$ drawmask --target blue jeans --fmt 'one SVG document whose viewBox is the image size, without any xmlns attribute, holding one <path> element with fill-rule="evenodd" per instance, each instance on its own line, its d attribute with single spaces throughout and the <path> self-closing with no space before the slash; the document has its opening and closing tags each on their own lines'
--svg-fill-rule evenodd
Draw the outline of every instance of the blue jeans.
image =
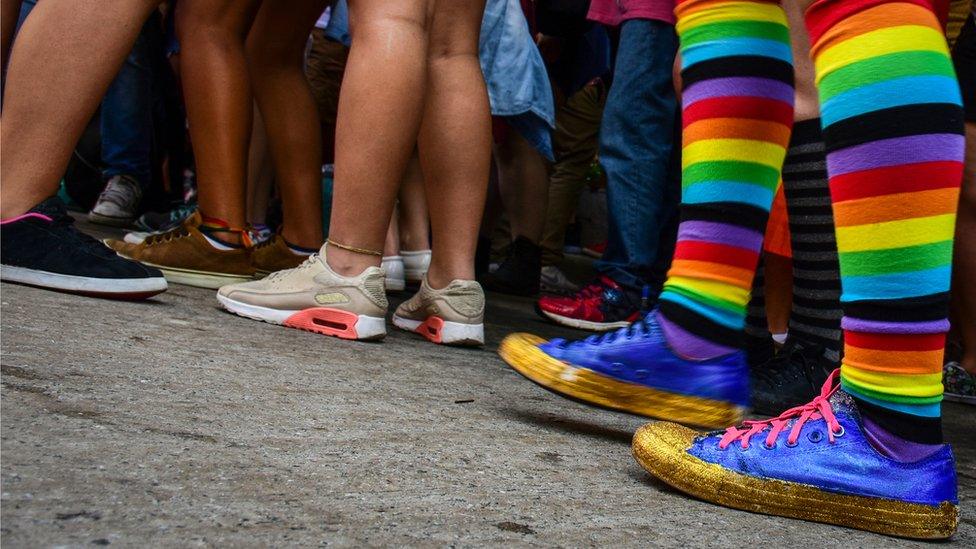
<svg viewBox="0 0 976 549">
<path fill-rule="evenodd" d="M 159 41 L 155 40 L 161 32 L 159 19 L 154 14 L 145 24 L 123 65 L 108 89 L 101 103 L 101 134 L 102 144 L 101 155 L 104 166 L 103 175 L 106 179 L 116 175 L 128 175 L 137 180 L 144 192 L 151 182 L 152 164 L 152 149 L 154 132 L 153 121 L 153 88 L 154 84 L 153 49 Z"/>
<path fill-rule="evenodd" d="M 654 20 L 632 19 L 622 23 L 612 83 L 607 100 L 600 131 L 599 156 L 607 176 L 608 244 L 602 259 L 595 264 L 597 270 L 624 286 L 636 291 L 648 285 L 654 297 L 659 292 L 671 260 L 677 228 L 680 193 L 680 130 L 678 104 L 673 88 L 672 70 L 678 43 L 673 25 Z"/>
</svg>

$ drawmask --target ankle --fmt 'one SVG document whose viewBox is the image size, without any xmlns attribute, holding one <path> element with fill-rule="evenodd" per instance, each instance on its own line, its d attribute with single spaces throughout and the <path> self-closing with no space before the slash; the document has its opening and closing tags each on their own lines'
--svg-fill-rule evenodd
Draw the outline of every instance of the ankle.
<svg viewBox="0 0 976 549">
<path fill-rule="evenodd" d="M 324 240 L 320 233 L 316 234 L 312 234 L 307 232 L 295 231 L 286 222 L 281 230 L 281 237 L 291 246 L 306 249 L 312 249 L 316 250 L 321 247 Z"/>
<path fill-rule="evenodd" d="M 454 280 L 475 280 L 473 260 L 469 265 L 465 264 L 463 268 L 459 266 L 444 266 L 433 260 L 426 274 L 428 286 L 434 289 L 441 289 L 446 287 Z"/>
<path fill-rule="evenodd" d="M 382 258 L 380 256 L 376 256 L 361 254 L 345 250 L 326 244 L 327 249 L 326 260 L 329 267 L 337 274 L 344 277 L 353 277 L 357 276 L 370 267 L 380 267 Z"/>
<path fill-rule="evenodd" d="M 671 350 L 680 357 L 690 360 L 707 360 L 717 358 L 738 351 L 738 349 L 710 341 L 690 332 L 677 323 L 670 320 L 661 310 L 651 313 L 656 315 L 658 323 L 661 327 L 664 338 Z"/>
</svg>

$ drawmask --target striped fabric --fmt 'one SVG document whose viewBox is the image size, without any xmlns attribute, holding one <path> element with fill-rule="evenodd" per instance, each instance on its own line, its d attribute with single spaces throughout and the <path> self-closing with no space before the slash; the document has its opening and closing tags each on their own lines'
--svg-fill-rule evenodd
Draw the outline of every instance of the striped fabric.
<svg viewBox="0 0 976 549">
<path fill-rule="evenodd" d="M 784 188 L 790 227 L 794 272 L 793 300 L 788 331 L 803 341 L 823 346 L 825 357 L 836 364 L 840 363 L 841 335 L 840 278 L 823 139 L 821 135 L 819 118 L 796 123 L 783 169 Z"/>
<path fill-rule="evenodd" d="M 940 416 L 942 358 L 945 339 L 954 225 L 962 167 L 964 137 L 960 96 L 941 27 L 926 4 L 877 0 L 818 1 L 806 13 L 820 98 L 843 290 L 842 297 L 845 348 L 842 369 L 842 387 L 861 401 L 871 417 L 876 414 L 896 432 L 920 440 L 942 436 L 935 427 Z M 897 425 L 915 425 L 907 432 Z"/>
<path fill-rule="evenodd" d="M 688 357 L 705 358 L 730 352 L 741 346 L 745 314 L 770 205 L 778 183 L 793 120 L 793 71 L 788 29 L 784 12 L 776 3 L 716 0 L 682 0 L 676 6 L 677 28 L 681 41 L 683 93 L 682 178 L 682 216 L 673 263 L 660 298 L 660 322 L 673 348 Z"/>
</svg>

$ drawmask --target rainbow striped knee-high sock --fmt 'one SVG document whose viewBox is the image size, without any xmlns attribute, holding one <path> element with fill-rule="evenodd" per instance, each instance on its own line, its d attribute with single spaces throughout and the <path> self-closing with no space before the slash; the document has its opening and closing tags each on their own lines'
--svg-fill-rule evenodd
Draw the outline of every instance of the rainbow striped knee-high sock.
<svg viewBox="0 0 976 549">
<path fill-rule="evenodd" d="M 907 439 L 929 443 L 941 442 L 940 410 L 942 358 L 945 340 L 955 217 L 962 169 L 964 139 L 961 99 L 942 29 L 928 5 L 923 1 L 823 0 L 814 3 L 806 13 L 819 91 L 842 282 L 843 327 L 845 347 L 841 371 L 843 389 L 857 399 L 864 417 Z"/>
<path fill-rule="evenodd" d="M 682 137 L 682 217 L 672 266 L 660 297 L 659 321 L 673 350 L 685 357 L 703 359 L 731 353 L 741 346 L 747 304 L 769 211 L 778 184 L 793 121 L 794 88 L 790 40 L 785 13 L 776 2 L 709 0 L 683 0 L 676 5 L 677 29 L 681 39 L 683 132 Z"/>
</svg>

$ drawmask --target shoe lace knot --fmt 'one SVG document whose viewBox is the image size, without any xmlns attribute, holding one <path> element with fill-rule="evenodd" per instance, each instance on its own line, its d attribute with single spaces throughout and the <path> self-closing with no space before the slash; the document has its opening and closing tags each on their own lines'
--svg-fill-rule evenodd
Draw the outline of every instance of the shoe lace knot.
<svg viewBox="0 0 976 549">
<path fill-rule="evenodd" d="M 759 434 L 770 428 L 764 443 L 767 448 L 775 447 L 778 436 L 792 423 L 786 442 L 787 446 L 796 446 L 803 427 L 809 420 L 823 419 L 827 425 L 827 435 L 830 443 L 834 443 L 836 438 L 842 436 L 844 431 L 833 412 L 829 398 L 839 389 L 839 369 L 835 369 L 821 388 L 821 393 L 810 402 L 787 410 L 777 417 L 766 420 L 754 420 L 746 421 L 739 427 L 734 426 L 727 428 L 719 443 L 719 448 L 724 450 L 734 442 L 739 441 L 742 449 L 748 449 L 751 437 Z"/>
</svg>

